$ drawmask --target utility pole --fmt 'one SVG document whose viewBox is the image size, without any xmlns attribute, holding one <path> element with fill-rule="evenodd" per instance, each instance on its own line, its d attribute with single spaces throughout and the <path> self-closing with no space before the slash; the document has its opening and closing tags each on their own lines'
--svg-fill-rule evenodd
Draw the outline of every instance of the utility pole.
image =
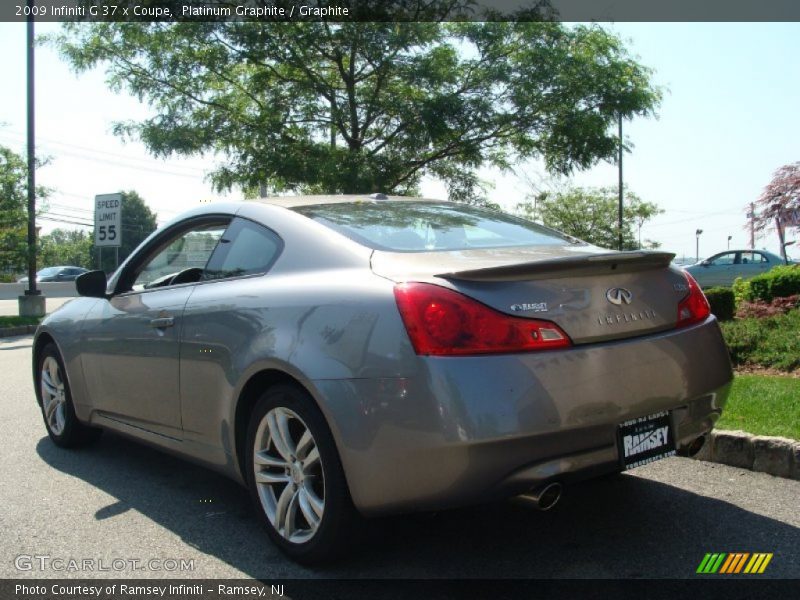
<svg viewBox="0 0 800 600">
<path fill-rule="evenodd" d="M 31 9 L 27 22 L 26 50 L 27 54 L 27 166 L 28 170 L 27 189 L 27 207 L 28 217 L 27 232 L 28 254 L 28 289 L 25 294 L 37 295 L 41 292 L 37 289 L 36 272 L 36 256 L 35 249 L 36 245 L 35 212 L 36 208 L 35 201 L 35 112 L 34 91 L 35 87 L 34 66 L 34 29 L 33 12 Z M 32 8 L 33 0 L 28 0 L 27 7 Z"/>
<path fill-rule="evenodd" d="M 623 148 L 622 113 L 618 112 L 618 130 L 619 140 L 618 163 L 618 177 L 619 175 L 618 188 L 619 199 L 618 206 L 618 248 L 621 252 L 623 249 Z"/>
<path fill-rule="evenodd" d="M 750 249 L 754 249 L 755 245 L 755 207 L 753 201 L 750 204 L 750 215 L 749 213 L 750 221 Z"/>
<path fill-rule="evenodd" d="M 36 275 L 36 224 L 35 220 L 36 210 L 35 169 L 35 113 L 34 90 L 35 79 L 34 74 L 34 35 L 33 0 L 27 0 L 27 5 L 29 12 L 27 19 L 26 49 L 27 67 L 27 216 L 28 289 L 18 299 L 19 312 L 20 316 L 43 316 L 45 312 L 45 300 L 37 286 Z"/>
</svg>

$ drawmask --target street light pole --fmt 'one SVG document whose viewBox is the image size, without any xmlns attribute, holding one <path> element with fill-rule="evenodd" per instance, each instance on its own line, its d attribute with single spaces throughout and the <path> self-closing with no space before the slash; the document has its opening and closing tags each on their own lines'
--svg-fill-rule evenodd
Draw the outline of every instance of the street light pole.
<svg viewBox="0 0 800 600">
<path fill-rule="evenodd" d="M 696 232 L 696 262 L 699 262 L 699 238 L 703 231 L 702 229 L 697 229 Z"/>
<path fill-rule="evenodd" d="M 730 234 L 727 238 L 727 248 L 729 251 L 730 247 L 730 244 L 732 237 Z"/>
</svg>

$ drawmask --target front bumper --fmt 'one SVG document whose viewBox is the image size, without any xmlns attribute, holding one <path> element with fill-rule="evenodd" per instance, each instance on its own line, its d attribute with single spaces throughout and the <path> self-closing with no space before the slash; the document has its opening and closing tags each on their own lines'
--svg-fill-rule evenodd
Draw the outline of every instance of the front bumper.
<svg viewBox="0 0 800 600">
<path fill-rule="evenodd" d="M 334 434 L 355 505 L 366 515 L 442 508 L 520 493 L 546 481 L 570 481 L 620 469 L 615 436 L 620 422 L 668 409 L 673 411 L 677 447 L 682 448 L 713 428 L 728 395 L 733 370 L 716 320 L 712 317 L 700 325 L 650 336 L 542 353 L 454 358 L 419 357 L 419 373 L 409 378 L 318 380 L 312 383 Z"/>
</svg>

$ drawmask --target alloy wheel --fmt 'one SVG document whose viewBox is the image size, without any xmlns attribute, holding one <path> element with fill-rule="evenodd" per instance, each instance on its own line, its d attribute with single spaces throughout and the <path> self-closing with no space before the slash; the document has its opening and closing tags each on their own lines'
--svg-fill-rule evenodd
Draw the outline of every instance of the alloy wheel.
<svg viewBox="0 0 800 600">
<path fill-rule="evenodd" d="M 41 384 L 41 394 L 44 416 L 48 427 L 54 435 L 61 435 L 64 431 L 66 415 L 66 391 L 58 361 L 52 356 L 47 356 L 43 362 L 40 380 Z"/>
<path fill-rule="evenodd" d="M 305 422 L 293 411 L 284 407 L 277 407 L 270 410 L 260 422 L 255 437 L 253 464 L 258 495 L 267 517 L 275 531 L 289 542 L 300 544 L 309 541 L 318 530 L 325 510 L 325 482 L 319 450 L 312 434 Z"/>
</svg>

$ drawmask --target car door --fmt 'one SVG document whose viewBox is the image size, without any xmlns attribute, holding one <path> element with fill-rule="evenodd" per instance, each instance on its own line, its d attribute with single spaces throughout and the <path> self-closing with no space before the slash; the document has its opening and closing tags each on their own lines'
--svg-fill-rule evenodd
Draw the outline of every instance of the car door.
<svg viewBox="0 0 800 600">
<path fill-rule="evenodd" d="M 230 217 L 207 217 L 178 224 L 158 237 L 126 264 L 111 298 L 100 300 L 87 315 L 82 332 L 84 351 L 82 363 L 89 396 L 94 408 L 104 416 L 149 431 L 177 439 L 181 438 L 180 398 L 179 387 L 179 344 L 184 307 L 195 286 L 201 279 L 206 265 L 229 222 Z"/>
<path fill-rule="evenodd" d="M 230 440 L 222 439 L 224 428 L 220 428 L 220 418 L 227 418 L 225 402 L 231 399 L 234 386 L 238 383 L 237 374 L 255 347 L 263 354 L 268 353 L 270 344 L 276 344 L 273 328 L 269 326 L 270 300 L 264 289 L 263 278 L 277 259 L 283 247 L 282 239 L 268 227 L 237 216 L 231 223 L 210 260 L 202 283 L 197 285 L 186 306 L 182 334 L 180 369 L 182 415 L 185 438 L 229 450 Z"/>
<path fill-rule="evenodd" d="M 752 252 L 754 268 L 756 274 L 760 274 L 768 271 L 775 266 L 775 263 L 771 262 L 769 256 L 764 253 L 757 251 Z"/>
<path fill-rule="evenodd" d="M 735 269 L 732 276 L 735 281 L 736 278 L 749 279 L 761 273 L 761 269 L 760 264 L 757 264 L 754 259 L 754 253 L 749 251 L 744 251 L 740 253 L 739 259 L 739 263 L 735 265 Z M 758 259 L 760 263 L 760 255 Z"/>
<path fill-rule="evenodd" d="M 709 263 L 705 270 L 703 280 L 700 284 L 704 287 L 725 286 L 730 286 L 735 277 L 734 272 L 738 257 L 738 252 L 726 252 L 717 255 L 709 259 Z"/>
</svg>

